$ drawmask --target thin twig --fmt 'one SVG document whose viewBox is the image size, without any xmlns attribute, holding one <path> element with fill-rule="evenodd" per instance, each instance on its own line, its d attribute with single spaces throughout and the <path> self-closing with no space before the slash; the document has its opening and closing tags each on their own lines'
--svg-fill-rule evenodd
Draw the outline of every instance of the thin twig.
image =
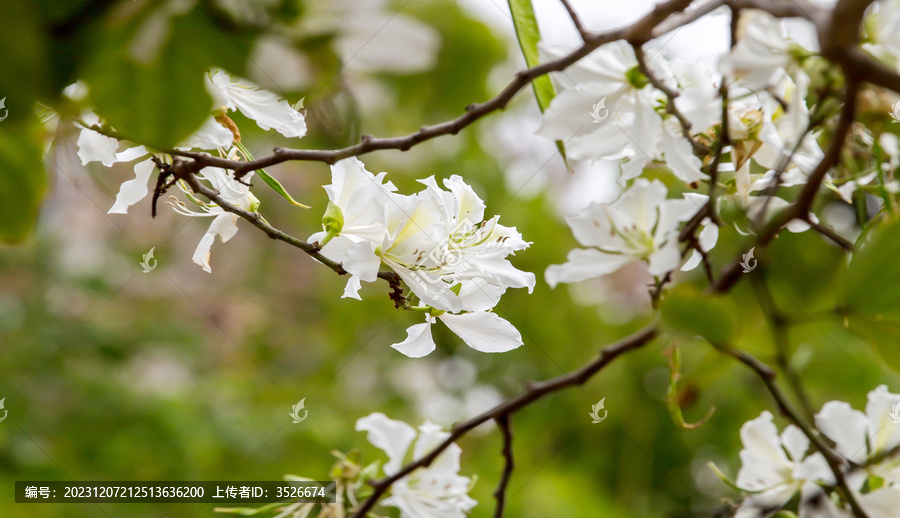
<svg viewBox="0 0 900 518">
<path fill-rule="evenodd" d="M 510 478 L 515 467 L 512 446 L 512 433 L 509 414 L 504 414 L 499 416 L 495 419 L 501 431 L 503 440 L 502 455 L 504 459 L 504 468 L 499 483 L 493 494 L 497 501 L 494 518 L 502 518 L 506 500 L 506 491 Z"/>
<path fill-rule="evenodd" d="M 577 13 L 568 0 L 560 0 L 568 13 L 575 27 L 582 39 L 582 41 L 588 41 L 592 36 L 590 31 L 586 30 Z"/>
<path fill-rule="evenodd" d="M 625 40 L 633 44 L 641 44 L 659 36 L 652 31 L 669 16 L 688 7 L 693 0 L 669 0 L 655 6 L 653 10 L 631 25 L 602 33 L 592 34 L 582 45 L 563 57 L 517 72 L 514 79 L 496 96 L 488 101 L 467 105 L 465 113 L 452 120 L 430 126 L 424 126 L 417 132 L 402 137 L 378 138 L 365 134 L 359 143 L 343 148 L 332 150 L 311 150 L 275 148 L 272 155 L 250 161 L 240 161 L 217 157 L 206 153 L 171 149 L 166 152 L 172 155 L 190 158 L 198 162 L 201 167 L 219 167 L 235 171 L 235 176 L 239 179 L 250 172 L 291 160 L 314 161 L 332 164 L 342 159 L 365 154 L 378 150 L 392 149 L 405 151 L 420 143 L 445 135 L 454 135 L 488 114 L 504 109 L 515 96 L 535 79 L 551 72 L 562 71 L 583 58 L 602 45 L 616 41 Z"/>
<path fill-rule="evenodd" d="M 483 413 L 453 427 L 448 437 L 427 454 L 408 464 L 392 475 L 370 483 L 374 488 L 373 492 L 354 513 L 351 518 L 363 518 L 391 486 L 391 485 L 417 469 L 428 466 L 448 447 L 461 437 L 483 423 L 504 415 L 509 415 L 547 395 L 568 387 L 582 385 L 618 357 L 643 346 L 657 336 L 658 332 L 656 326 L 652 325 L 602 350 L 597 358 L 581 368 L 566 374 L 539 383 L 531 384 L 527 390 Z"/>
<path fill-rule="evenodd" d="M 185 174 L 183 178 L 193 191 L 206 197 L 224 210 L 237 215 L 249 222 L 273 239 L 277 239 L 298 248 L 340 275 L 348 274 L 342 265 L 322 255 L 318 246 L 299 239 L 273 227 L 266 222 L 259 213 L 247 211 L 230 203 L 220 196 L 218 192 L 200 182 L 199 178 L 192 174 Z M 378 273 L 378 277 L 387 281 L 392 284 L 399 281 L 399 277 L 395 272 L 383 271 Z"/>
<path fill-rule="evenodd" d="M 691 137 L 691 124 L 683 113 L 676 106 L 675 99 L 679 96 L 679 92 L 666 85 L 650 70 L 643 48 L 639 45 L 634 45 L 633 49 L 638 65 L 639 69 L 653 86 L 665 94 L 667 98 L 666 111 L 676 117 L 682 128 L 683 135 L 690 143 L 695 154 L 702 159 L 711 150 Z"/>
<path fill-rule="evenodd" d="M 808 214 L 804 219 L 812 228 L 838 245 L 846 251 L 852 251 L 854 247 L 853 243 L 848 240 L 829 227 L 821 223 L 816 221 Z"/>
<path fill-rule="evenodd" d="M 859 518 L 868 518 L 848 484 L 843 469 L 844 459 L 833 450 L 822 438 L 818 431 L 802 419 L 797 411 L 793 409 L 775 382 L 776 374 L 765 364 L 745 352 L 724 347 L 716 347 L 720 351 L 733 357 L 751 369 L 762 381 L 775 402 L 780 413 L 788 420 L 802 431 L 816 450 L 820 452 L 825 459 L 834 475 L 836 481 L 855 516 Z"/>
</svg>

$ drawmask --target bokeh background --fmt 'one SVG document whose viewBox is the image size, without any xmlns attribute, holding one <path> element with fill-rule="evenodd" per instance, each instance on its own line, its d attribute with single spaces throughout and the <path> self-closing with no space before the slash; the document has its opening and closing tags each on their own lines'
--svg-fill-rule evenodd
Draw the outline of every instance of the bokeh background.
<svg viewBox="0 0 900 518">
<path fill-rule="evenodd" d="M 83 167 L 75 154 L 76 129 L 61 123 L 44 159 L 50 180 L 36 234 L 20 246 L 0 246 L 0 395 L 10 416 L 0 424 L 0 515 L 20 518 L 107 517 L 154 518 L 213 516 L 213 505 L 163 504 L 13 504 L 14 480 L 276 480 L 287 474 L 325 479 L 338 451 L 359 450 L 365 463 L 384 458 L 354 428 L 355 420 L 376 410 L 417 425 L 427 419 L 449 426 L 523 390 L 526 382 L 559 375 L 589 361 L 601 347 L 653 320 L 645 287 L 650 280 L 641 268 L 630 268 L 602 280 L 550 290 L 542 273 L 576 245 L 562 217 L 576 213 L 590 200 L 612 200 L 618 191 L 613 164 L 575 164 L 569 173 L 552 144 L 532 136 L 540 117 L 531 90 L 526 90 L 504 111 L 454 136 L 435 139 L 406 152 L 384 151 L 362 157 L 370 171 L 387 171 L 402 192 L 418 191 L 417 177 L 462 175 L 506 225 L 516 226 L 534 246 L 513 258 L 514 265 L 538 275 L 536 292 L 509 291 L 496 310 L 520 329 L 526 345 L 502 356 L 474 352 L 446 330 L 436 326 L 437 351 L 424 359 L 408 359 L 390 348 L 419 317 L 394 310 L 383 282 L 364 287 L 363 302 L 339 298 L 345 281 L 286 244 L 273 241 L 243 222 L 235 239 L 213 245 L 211 275 L 191 262 L 191 256 L 209 221 L 181 217 L 164 206 L 153 220 L 148 199 L 124 215 L 106 215 L 121 182 L 133 177 L 129 165 Z M 711 516 L 736 497 L 706 467 L 711 460 L 733 477 L 739 467 L 739 426 L 773 406 L 756 378 L 700 341 L 682 334 L 664 337 L 621 359 L 586 385 L 545 398 L 514 415 L 516 470 L 510 483 L 508 516 L 530 518 L 551 516 L 600 517 Z M 291 30 L 253 40 L 244 75 L 295 102 L 303 98 L 311 131 L 300 143 L 260 132 L 252 122 L 236 117 L 248 148 L 260 157 L 277 145 L 332 149 L 358 140 L 360 134 L 400 135 L 459 115 L 467 104 L 491 98 L 523 64 L 505 2 L 476 0 L 375 3 L 346 1 L 320 6 L 304 5 L 291 15 Z M 842 255 L 817 234 L 784 235 L 767 251 L 769 266 L 756 272 L 791 319 L 791 360 L 808 386 L 814 406 L 840 398 L 861 409 L 868 389 L 898 380 L 868 348 L 825 311 L 834 301 Z M 275 226 L 304 239 L 317 230 L 327 199 L 321 186 L 331 182 L 328 167 L 313 163 L 286 163 L 269 169 L 309 211 L 293 207 L 259 184 L 260 212 Z M 475 518 L 493 515 L 492 493 L 502 467 L 500 435 L 491 423 L 462 439 L 462 475 L 477 475 Z M 768 362 L 774 358 L 773 340 L 748 281 L 729 297 L 740 327 L 740 345 Z M 726 46 L 725 17 L 717 16 L 676 33 L 664 51 L 688 59 L 707 59 Z M 663 350 L 680 345 L 684 359 L 679 402 L 689 422 L 716 408 L 706 425 L 690 432 L 676 427 L 664 403 L 669 373 Z M 573 2 L 593 29 L 625 24 L 652 7 L 650 2 L 606 3 Z M 574 44 L 576 35 L 560 4 L 547 0 L 534 2 L 547 45 Z M 268 2 L 219 2 L 215 6 L 238 21 L 266 14 Z M 711 258 L 718 266 L 734 257 L 745 237 L 726 227 Z M 588 412 L 603 397 L 610 415 L 604 422 L 592 425 Z M 308 420 L 292 425 L 287 412 L 304 397 Z M 139 261 L 152 246 L 159 265 L 143 274 Z M 839 223 L 847 208 L 833 204 L 834 222 Z M 167 3 L 138 2 L 149 13 Z"/>
</svg>

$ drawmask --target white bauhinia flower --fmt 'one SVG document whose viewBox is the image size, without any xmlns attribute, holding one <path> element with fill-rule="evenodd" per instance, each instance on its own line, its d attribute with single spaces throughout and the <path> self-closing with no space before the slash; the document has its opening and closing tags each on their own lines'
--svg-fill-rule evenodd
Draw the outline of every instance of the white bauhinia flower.
<svg viewBox="0 0 900 518">
<path fill-rule="evenodd" d="M 364 72 L 384 72 L 398 74 L 412 74 L 431 69 L 436 62 L 441 43 L 441 34 L 432 27 L 391 7 L 387 0 L 330 0 L 326 2 L 307 0 L 304 4 L 304 15 L 297 26 L 291 28 L 298 34 L 327 34 L 332 37 L 333 45 L 348 70 Z"/>
<path fill-rule="evenodd" d="M 656 109 L 664 95 L 650 85 L 645 75 L 640 71 L 632 49 L 626 44 L 617 42 L 603 46 L 567 69 L 560 82 L 570 79 L 575 84 L 563 89 L 553 100 L 545 112 L 537 134 L 547 138 L 566 142 L 567 153 L 574 159 L 587 160 L 630 158 L 623 168 L 622 182 L 637 176 L 648 162 L 658 157 L 658 142 L 661 136 L 662 119 Z M 654 70 L 655 75 L 668 79 L 665 70 Z M 561 54 L 556 49 L 547 49 L 551 57 Z M 601 102 L 605 111 L 597 113 Z"/>
<path fill-rule="evenodd" d="M 192 258 L 194 263 L 199 264 L 207 273 L 212 271 L 209 263 L 211 247 L 217 236 L 223 244 L 231 239 L 236 233 L 238 229 L 237 224 L 239 217 L 235 214 L 226 211 L 217 205 L 201 202 L 192 196 L 188 196 L 190 200 L 200 207 L 199 211 L 189 210 L 184 203 L 170 204 L 177 213 L 191 217 L 210 217 L 214 218 L 209 228 L 198 245 Z M 198 175 L 210 185 L 226 201 L 242 209 L 252 212 L 256 212 L 259 206 L 259 200 L 250 192 L 248 184 L 252 177 L 252 173 L 245 175 L 240 182 L 234 178 L 232 172 L 220 168 L 208 167 L 201 170 Z"/>
<path fill-rule="evenodd" d="M 516 269 L 509 261 L 508 256 L 529 246 L 515 228 L 501 225 L 497 216 L 484 220 L 485 204 L 462 178 L 455 175 L 444 181 L 445 190 L 440 188 L 432 176 L 420 181 L 426 188 L 412 195 L 400 195 L 382 172 L 376 176 L 367 171 L 361 162 L 354 158 L 340 161 L 332 167 L 332 184 L 326 187 L 330 201 L 323 220 L 323 231 L 310 236 L 309 241 L 320 243 L 324 256 L 341 264 L 350 275 L 343 297 L 359 298 L 360 282 L 375 282 L 382 263 L 395 271 L 421 303 L 414 310 L 426 313 L 426 323 L 411 326 L 407 339 L 393 346 L 408 356 L 421 357 L 435 349 L 431 336 L 431 325 L 436 317 L 474 349 L 486 352 L 504 352 L 522 345 L 521 334 L 509 323 L 490 311 L 508 288 L 527 288 L 531 293 L 535 283 L 534 274 Z"/>
<path fill-rule="evenodd" d="M 343 297 L 361 299 L 358 293 L 362 281 L 372 282 L 376 280 L 381 261 L 374 250 L 384 242 L 386 209 L 392 201 L 390 196 L 396 189 L 383 172 L 375 175 L 365 169 L 365 165 L 356 158 L 348 158 L 331 165 L 332 183 L 324 187 L 330 200 L 323 221 L 324 230 L 311 236 L 308 241 L 321 244 L 323 256 L 341 263 L 350 275 Z"/>
<path fill-rule="evenodd" d="M 780 186 L 791 186 L 805 183 L 808 176 L 823 159 L 824 154 L 816 139 L 818 132 L 807 132 L 809 124 L 809 113 L 805 99 L 810 78 L 802 71 L 798 71 L 793 78 L 783 74 L 775 90 L 781 98 L 788 102 L 787 112 L 777 99 L 766 93 L 761 94 L 764 115 L 758 139 L 763 143 L 753 155 L 753 160 L 770 171 L 754 183 L 754 190 L 763 189 L 769 185 L 775 173 L 775 170 L 789 155 L 791 159 L 780 178 Z"/>
<path fill-rule="evenodd" d="M 561 283 L 573 283 L 609 274 L 634 261 L 647 262 L 651 275 L 658 276 L 678 268 L 681 258 L 678 243 L 678 227 L 700 209 L 705 202 L 706 196 L 688 193 L 683 199 L 667 199 L 667 188 L 660 182 L 640 178 L 615 201 L 609 204 L 593 203 L 576 216 L 566 219 L 578 243 L 592 248 L 571 250 L 565 264 L 548 266 L 545 277 L 552 288 Z M 701 242 L 705 250 L 713 246 L 718 232 L 706 231 Z"/>
<path fill-rule="evenodd" d="M 855 465 L 868 465 L 868 460 L 888 452 L 900 444 L 900 425 L 892 417 L 893 407 L 900 402 L 900 395 L 890 393 L 883 384 L 869 393 L 865 413 L 853 409 L 846 403 L 839 401 L 832 401 L 825 404 L 815 418 L 817 428 L 835 442 L 837 452 Z M 874 475 L 894 484 L 900 484 L 900 459 L 894 456 L 850 475 L 850 479 L 862 483 L 867 475 Z"/>
<path fill-rule="evenodd" d="M 790 425 L 779 435 L 770 412 L 765 411 L 757 418 L 749 421 L 742 426 L 740 432 L 743 448 L 740 453 L 742 464 L 735 485 L 749 493 L 736 513 L 734 518 L 757 518 L 780 508 L 798 492 L 802 490 L 801 501 L 808 500 L 817 486 L 809 482 L 833 481 L 833 476 L 823 456 L 819 452 L 807 456 L 809 440 L 798 427 Z M 801 516 L 806 517 L 802 506 Z"/>
<path fill-rule="evenodd" d="M 493 307 L 507 288 L 527 288 L 531 293 L 535 283 L 534 274 L 516 269 L 506 257 L 530 246 L 515 228 L 501 225 L 497 216 L 484 220 L 485 204 L 461 177 L 454 175 L 443 182 L 449 191 L 442 190 L 432 177 L 419 181 L 426 186 L 425 190 L 408 197 L 393 196 L 393 202 L 387 208 L 386 238 L 377 251 L 383 262 L 399 274 L 417 297 L 425 304 L 438 310 L 451 312 L 484 310 Z"/>
<path fill-rule="evenodd" d="M 865 20 L 863 25 L 866 35 L 866 40 L 863 44 L 863 48 L 877 58 L 887 63 L 895 69 L 900 63 L 900 1 L 894 0 L 884 0 L 873 3 L 868 15 Z"/>
<path fill-rule="evenodd" d="M 220 69 L 214 69 L 207 72 L 206 83 L 207 90 L 213 98 L 215 107 L 223 107 L 228 110 L 238 110 L 246 117 L 255 121 L 259 127 L 265 130 L 274 130 L 287 137 L 303 137 L 307 131 L 304 114 L 297 111 L 287 101 L 276 94 L 262 89 L 247 80 L 232 76 Z"/>
<path fill-rule="evenodd" d="M 742 15 L 738 42 L 730 54 L 724 57 L 719 64 L 723 74 L 734 79 L 741 79 L 748 88 L 755 89 L 762 89 L 773 84 L 780 70 L 785 70 L 792 75 L 799 67 L 799 59 L 817 49 L 807 50 L 789 36 L 783 21 L 759 10 L 750 10 Z"/>
<path fill-rule="evenodd" d="M 416 469 L 393 484 L 390 496 L 383 500 L 383 504 L 399 508 L 402 518 L 463 518 L 478 503 L 468 495 L 471 479 L 459 475 L 461 448 L 455 444 L 451 444 L 427 467 Z M 386 453 L 389 459 L 383 466 L 384 474 L 390 476 L 396 474 L 402 467 L 408 456 L 414 461 L 429 453 L 438 445 L 449 437 L 449 433 L 442 431 L 441 427 L 427 420 L 418 430 L 403 422 L 390 419 L 381 413 L 374 413 L 357 421 L 355 430 L 367 432 L 368 441 Z"/>
</svg>

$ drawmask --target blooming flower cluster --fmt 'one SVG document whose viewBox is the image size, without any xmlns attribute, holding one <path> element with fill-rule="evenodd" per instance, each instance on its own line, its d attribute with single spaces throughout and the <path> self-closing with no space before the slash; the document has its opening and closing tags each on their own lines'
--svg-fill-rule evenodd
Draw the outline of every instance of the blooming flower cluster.
<svg viewBox="0 0 900 518">
<path fill-rule="evenodd" d="M 779 435 L 771 413 L 766 411 L 759 417 L 744 424 L 740 433 L 744 448 L 740 453 L 742 464 L 735 485 L 747 494 L 736 514 L 736 518 L 751 518 L 768 515 L 783 507 L 799 492 L 799 514 L 800 518 L 827 517 L 841 518 L 853 516 L 846 502 L 829 492 L 835 486 L 835 477 L 821 453 L 810 451 L 810 442 L 801 430 L 791 424 Z M 896 503 L 900 501 L 900 461 L 894 451 L 900 444 L 900 420 L 896 419 L 896 409 L 900 402 L 900 395 L 888 392 L 886 386 L 880 386 L 869 393 L 865 412 L 857 411 L 841 400 L 828 402 L 815 417 L 816 427 L 835 444 L 835 450 L 843 459 L 842 467 L 850 490 L 859 504 L 870 518 L 887 518 L 896 516 Z"/>
<path fill-rule="evenodd" d="M 485 205 L 472 188 L 456 175 L 444 181 L 445 190 L 431 177 L 420 181 L 424 186 L 423 191 L 410 195 L 400 194 L 384 173 L 371 174 L 357 158 L 338 161 L 332 168 L 332 183 L 325 187 L 330 201 L 323 220 L 323 231 L 310 236 L 309 240 L 321 244 L 323 256 L 341 263 L 350 276 L 344 293 L 344 297 L 359 298 L 360 283 L 375 281 L 382 263 L 389 267 L 401 277 L 421 304 L 406 308 L 424 312 L 426 322 L 409 327 L 407 339 L 392 346 L 409 357 L 420 357 L 429 354 L 436 347 L 431 335 L 431 325 L 438 319 L 473 348 L 485 352 L 504 352 L 522 345 L 521 335 L 510 323 L 491 311 L 507 288 L 534 288 L 535 275 L 515 269 L 506 257 L 529 246 L 515 228 L 500 225 L 498 215 L 485 220 Z"/>
<path fill-rule="evenodd" d="M 566 264 L 549 266 L 545 278 L 550 285 L 575 282 L 612 273 L 630 262 L 643 261 L 651 274 L 658 277 L 678 269 L 691 270 L 718 241 L 718 229 L 705 218 L 698 227 L 694 242 L 679 251 L 679 231 L 708 201 L 694 190 L 710 180 L 711 167 L 716 167 L 716 194 L 725 200 L 714 207 L 737 206 L 753 221 L 761 223 L 789 202 L 771 195 L 770 187 L 802 185 L 824 156 L 811 121 L 834 115 L 819 98 L 812 100 L 811 77 L 821 78 L 823 73 L 815 38 L 803 37 L 816 29 L 811 22 L 796 21 L 789 31 L 785 21 L 761 11 L 751 10 L 742 13 L 737 45 L 714 66 L 668 58 L 661 49 L 646 48 L 642 58 L 625 42 L 603 45 L 556 77 L 562 88 L 544 114 L 538 135 L 565 142 L 570 159 L 620 162 L 619 182 L 625 189 L 616 202 L 591 205 L 567 220 L 578 242 L 589 248 L 570 251 Z M 826 176 L 824 185 L 832 189 L 840 200 L 850 201 L 855 191 L 875 181 L 878 170 L 842 173 L 845 177 Z M 871 46 L 888 55 L 895 47 L 887 22 L 874 17 L 869 26 Z M 727 128 L 730 146 L 714 161 L 714 146 L 723 131 L 720 91 L 723 80 L 727 88 Z M 669 189 L 661 181 L 638 178 L 650 169 L 668 171 Z M 787 229 L 797 232 L 810 228 L 804 220 L 791 221 Z M 869 136 L 869 147 L 877 140 L 888 155 L 891 141 Z M 895 2 L 879 8 L 886 13 L 893 13 Z M 562 53 L 548 49 L 552 58 Z"/>
<path fill-rule="evenodd" d="M 467 495 L 471 485 L 471 479 L 459 475 L 461 448 L 455 444 L 451 444 L 428 466 L 415 470 L 392 485 L 390 496 L 384 500 L 384 504 L 398 508 L 403 518 L 462 518 L 478 503 Z M 355 430 L 367 432 L 369 442 L 386 453 L 389 459 L 383 466 L 384 474 L 390 476 L 399 472 L 408 456 L 414 461 L 429 453 L 449 437 L 449 433 L 442 431 L 440 426 L 427 421 L 417 430 L 404 422 L 390 419 L 381 413 L 374 413 L 357 421 Z"/>
<path fill-rule="evenodd" d="M 199 129 L 176 147 L 180 150 L 219 151 L 222 155 L 232 159 L 238 159 L 240 135 L 235 124 L 224 114 L 236 110 L 255 122 L 264 130 L 275 130 L 286 137 L 299 138 L 304 136 L 307 130 L 304 114 L 297 111 L 284 99 L 243 79 L 234 77 L 219 69 L 208 71 L 205 84 L 216 108 Z M 109 214 L 125 214 L 130 207 L 149 195 L 149 182 L 154 168 L 153 153 L 141 144 L 118 152 L 119 140 L 93 129 L 99 125 L 101 119 L 91 111 L 84 114 L 80 123 L 81 130 L 78 140 L 78 155 L 84 164 L 97 161 L 106 166 L 143 159 L 134 166 L 135 178 L 122 184 Z M 206 271 L 211 272 L 209 261 L 211 247 L 217 236 L 224 244 L 237 233 L 237 215 L 227 212 L 216 204 L 203 202 L 192 195 L 189 188 L 180 183 L 181 188 L 190 203 L 197 206 L 195 211 L 182 201 L 169 203 L 177 213 L 191 217 L 210 217 L 214 218 L 193 256 L 193 261 Z M 235 179 L 233 172 L 208 166 L 197 174 L 228 203 L 250 212 L 256 212 L 260 202 L 250 191 L 249 184 L 253 174 L 246 175 L 239 181 Z"/>
</svg>

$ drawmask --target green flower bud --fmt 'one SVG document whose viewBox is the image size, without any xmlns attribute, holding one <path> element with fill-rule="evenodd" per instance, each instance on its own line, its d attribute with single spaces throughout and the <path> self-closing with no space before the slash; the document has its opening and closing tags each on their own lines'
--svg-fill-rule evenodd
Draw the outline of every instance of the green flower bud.
<svg viewBox="0 0 900 518">
<path fill-rule="evenodd" d="M 342 212 L 339 207 L 329 200 L 322 221 L 323 228 L 327 234 L 321 243 L 321 245 L 325 245 L 327 243 L 335 236 L 340 234 L 344 224 L 344 218 Z"/>
</svg>

